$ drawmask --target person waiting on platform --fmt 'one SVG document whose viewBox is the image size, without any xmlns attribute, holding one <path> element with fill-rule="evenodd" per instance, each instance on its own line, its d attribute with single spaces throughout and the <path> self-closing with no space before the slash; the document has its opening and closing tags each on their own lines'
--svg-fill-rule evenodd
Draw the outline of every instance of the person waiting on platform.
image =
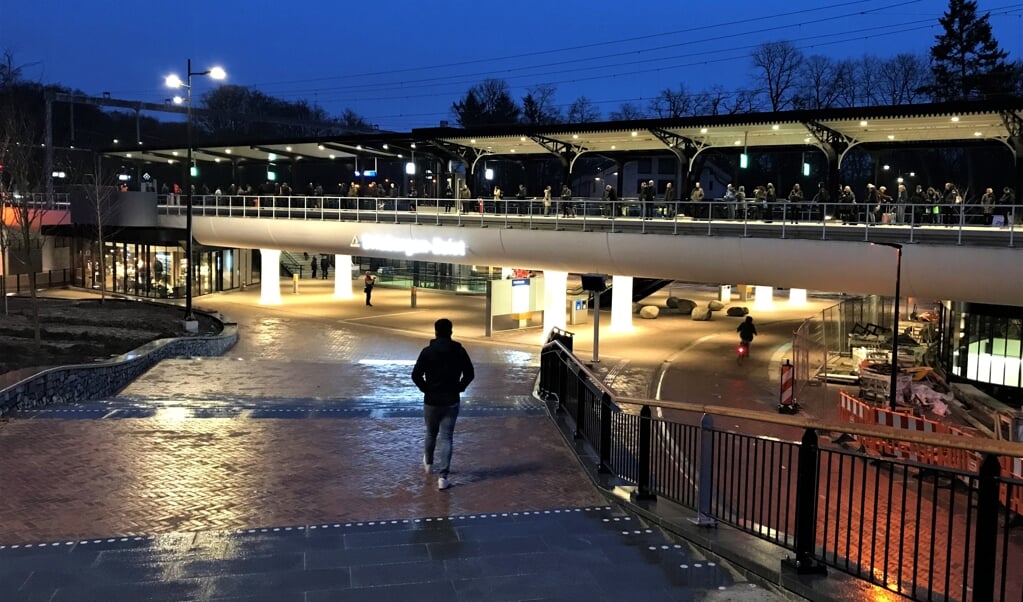
<svg viewBox="0 0 1023 602">
<path fill-rule="evenodd" d="M 644 220 L 648 220 L 653 218 L 655 211 L 656 186 L 654 180 L 650 180 L 646 185 L 642 192 L 642 199 L 641 197 Z"/>
<path fill-rule="evenodd" d="M 676 213 L 677 205 L 676 192 L 672 182 L 667 182 L 665 188 L 663 200 L 664 204 L 662 214 L 667 219 L 673 218 Z"/>
<path fill-rule="evenodd" d="M 572 191 L 566 182 L 561 189 L 561 205 L 562 217 L 568 218 L 569 217 L 575 217 L 575 208 L 572 202 Z"/>
<path fill-rule="evenodd" d="M 617 215 L 616 212 L 616 206 L 617 196 L 615 188 L 611 184 L 607 184 L 603 193 L 602 198 L 601 212 L 603 216 L 609 218 Z"/>
<path fill-rule="evenodd" d="M 795 183 L 788 196 L 787 199 L 790 204 L 786 209 L 787 217 L 790 222 L 794 223 L 798 221 L 798 212 L 802 210 L 801 205 L 804 199 L 804 195 L 799 183 Z"/>
</svg>

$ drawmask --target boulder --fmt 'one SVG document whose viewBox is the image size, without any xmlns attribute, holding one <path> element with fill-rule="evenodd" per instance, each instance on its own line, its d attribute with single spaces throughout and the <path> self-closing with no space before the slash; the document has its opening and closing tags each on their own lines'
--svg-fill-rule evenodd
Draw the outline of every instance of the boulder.
<svg viewBox="0 0 1023 602">
<path fill-rule="evenodd" d="M 676 300 L 676 308 L 679 313 L 683 315 L 689 315 L 693 310 L 696 306 L 696 304 L 693 300 L 678 298 Z"/>
<path fill-rule="evenodd" d="M 725 304 L 717 300 L 713 300 L 708 302 L 708 309 L 712 311 L 719 311 L 725 308 Z"/>
<path fill-rule="evenodd" d="M 645 305 L 640 309 L 639 316 L 644 319 L 656 319 L 659 315 L 659 307 L 651 305 Z"/>
<path fill-rule="evenodd" d="M 691 315 L 692 320 L 697 321 L 709 321 L 712 315 L 712 311 L 708 308 L 704 307 L 697 307 L 692 310 Z"/>
<path fill-rule="evenodd" d="M 726 314 L 733 317 L 742 317 L 749 314 L 749 309 L 744 306 L 732 306 L 727 309 Z"/>
<path fill-rule="evenodd" d="M 665 304 L 667 308 L 672 309 L 678 309 L 678 304 L 679 298 L 671 296 L 670 295 L 667 299 Z"/>
<path fill-rule="evenodd" d="M 638 314 L 642 308 L 643 306 L 641 303 L 635 302 L 632 305 L 632 313 L 634 314 Z"/>
</svg>

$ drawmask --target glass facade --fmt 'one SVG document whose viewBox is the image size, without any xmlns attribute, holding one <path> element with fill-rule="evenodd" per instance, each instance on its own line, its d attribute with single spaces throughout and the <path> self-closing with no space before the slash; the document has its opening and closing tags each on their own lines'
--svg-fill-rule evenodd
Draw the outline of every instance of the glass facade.
<svg viewBox="0 0 1023 602">
<path fill-rule="evenodd" d="M 186 293 L 186 276 L 189 266 L 182 247 L 133 242 L 106 242 L 103 247 L 104 262 L 100 262 L 100 251 L 97 242 L 77 238 L 73 256 L 73 285 L 99 290 L 103 281 L 107 292 L 150 298 L 184 298 Z M 194 253 L 197 262 L 192 289 L 193 297 L 241 287 L 243 282 L 247 284 L 258 281 L 258 273 L 252 273 L 250 262 L 240 261 L 242 255 L 250 252 L 245 250 L 199 248 Z"/>
<path fill-rule="evenodd" d="M 949 374 L 956 380 L 968 382 L 1003 402 L 1017 406 L 1023 404 L 1023 324 L 1023 307 L 1002 306 L 959 302 L 946 302 L 942 318 L 942 357 Z"/>
<path fill-rule="evenodd" d="M 377 276 L 379 284 L 402 288 L 416 287 L 421 288 L 483 294 L 486 292 L 486 281 L 502 278 L 502 268 L 421 261 L 384 259 L 364 257 L 356 257 L 352 259 L 360 268 L 361 273 L 371 269 Z"/>
</svg>

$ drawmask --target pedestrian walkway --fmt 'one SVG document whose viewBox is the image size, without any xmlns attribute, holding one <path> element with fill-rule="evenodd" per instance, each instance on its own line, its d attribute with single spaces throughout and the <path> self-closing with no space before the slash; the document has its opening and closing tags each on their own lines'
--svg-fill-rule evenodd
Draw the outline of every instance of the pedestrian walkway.
<svg viewBox="0 0 1023 602">
<path fill-rule="evenodd" d="M 418 308 L 409 308 L 408 292 L 377 287 L 372 309 L 361 302 L 332 299 L 332 281 L 317 281 L 275 307 L 258 306 L 253 291 L 204 297 L 196 305 L 218 310 L 239 323 L 240 342 L 223 358 L 165 360 L 113 399 L 24 413 L 0 426 L 0 600 L 153 600 L 502 599 L 692 599 L 713 592 L 725 599 L 773 599 L 732 569 L 615 507 L 591 482 L 531 391 L 538 363 L 538 330 L 483 337 L 482 298 L 420 292 Z M 457 428 L 451 490 L 439 491 L 421 467 L 421 401 L 408 376 L 413 359 L 432 334 L 432 322 L 441 315 L 454 319 L 456 339 L 465 342 L 477 367 L 477 379 L 467 393 Z M 707 354 L 716 339 L 730 350 L 732 321 L 699 323 L 668 317 L 637 323 L 637 335 L 601 335 L 601 373 L 616 390 L 655 392 L 672 399 L 674 355 Z M 770 378 L 765 358 L 723 378 L 749 383 L 749 392 Z M 586 331 L 577 331 L 577 355 L 588 354 Z M 709 359 L 704 374 L 724 369 Z M 777 320 L 783 331 L 794 318 Z M 701 394 L 691 386 L 685 396 Z"/>
</svg>

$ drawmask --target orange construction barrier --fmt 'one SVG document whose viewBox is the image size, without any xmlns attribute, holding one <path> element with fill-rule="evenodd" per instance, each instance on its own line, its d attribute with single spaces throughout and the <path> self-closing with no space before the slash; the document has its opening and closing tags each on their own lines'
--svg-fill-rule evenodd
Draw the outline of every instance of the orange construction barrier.
<svg viewBox="0 0 1023 602">
<path fill-rule="evenodd" d="M 839 401 L 839 417 L 844 422 L 885 426 L 894 429 L 946 435 L 957 437 L 975 437 L 970 429 L 945 424 L 908 413 L 896 412 L 867 403 L 841 390 Z M 877 439 L 860 436 L 859 440 L 865 451 L 878 455 L 898 458 L 942 468 L 953 469 L 976 475 L 984 458 L 980 453 L 967 450 L 922 445 L 888 439 Z M 1003 485 L 1000 489 L 1001 502 L 1015 514 L 1023 516 L 1023 485 L 1013 486 Z M 1001 457 L 1002 476 L 1023 482 L 1023 458 Z"/>
</svg>

